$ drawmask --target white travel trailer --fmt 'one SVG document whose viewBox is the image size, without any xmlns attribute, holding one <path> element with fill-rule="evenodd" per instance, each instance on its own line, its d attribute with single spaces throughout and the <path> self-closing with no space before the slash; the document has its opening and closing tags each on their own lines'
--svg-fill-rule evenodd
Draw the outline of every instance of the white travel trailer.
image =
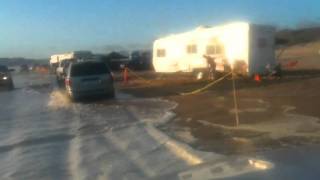
<svg viewBox="0 0 320 180">
<path fill-rule="evenodd" d="M 89 51 L 75 51 L 73 52 L 61 54 L 52 55 L 50 59 L 50 63 L 51 65 L 56 64 L 63 60 L 70 60 L 87 59 L 91 59 L 93 58 L 93 54 Z"/>
<path fill-rule="evenodd" d="M 243 22 L 237 22 L 215 27 L 200 27 L 192 31 L 174 35 L 162 38 L 155 41 L 153 47 L 153 64 L 156 72 L 166 73 L 183 72 L 192 72 L 205 69 L 208 67 L 207 58 L 210 57 L 216 60 L 216 71 L 224 71 L 231 68 L 236 72 L 248 75 L 259 74 L 263 74 L 267 72 L 266 65 L 272 66 L 276 65 L 274 40 L 275 32 L 275 28 L 268 26 L 251 24 Z"/>
<path fill-rule="evenodd" d="M 81 60 L 91 60 L 95 57 L 94 56 L 90 51 L 76 51 L 68 53 L 52 55 L 50 59 L 51 72 L 55 73 L 57 77 L 58 81 L 60 81 L 61 82 L 64 78 L 65 73 L 67 68 L 69 64 L 73 61 L 73 62 Z"/>
</svg>

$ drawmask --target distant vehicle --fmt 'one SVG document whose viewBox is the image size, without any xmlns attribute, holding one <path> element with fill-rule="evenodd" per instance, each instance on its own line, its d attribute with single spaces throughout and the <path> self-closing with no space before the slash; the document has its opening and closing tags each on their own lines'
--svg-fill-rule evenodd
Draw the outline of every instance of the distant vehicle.
<svg viewBox="0 0 320 180">
<path fill-rule="evenodd" d="M 71 52 L 62 54 L 56 54 L 51 56 L 50 59 L 50 65 L 53 66 L 57 66 L 60 61 L 64 60 L 81 59 L 92 59 L 93 57 L 93 56 L 92 52 L 88 51 L 75 51 Z"/>
<path fill-rule="evenodd" d="M 259 25 L 243 22 L 236 22 L 228 24 L 214 27 L 200 27 L 195 30 L 162 38 L 155 41 L 153 47 L 153 64 L 156 72 L 163 73 L 190 72 L 200 71 L 209 67 L 206 57 L 210 57 L 214 59 L 216 64 L 216 70 L 220 72 L 227 72 L 231 66 L 235 73 L 245 75 L 263 74 L 267 73 L 265 66 L 269 64 L 272 66 L 276 65 L 275 52 L 275 28 L 271 26 Z"/>
<path fill-rule="evenodd" d="M 153 68 L 152 61 L 152 52 L 147 50 L 139 50 L 141 51 L 136 50 L 138 51 L 133 51 L 130 56 L 130 60 L 128 65 L 129 67 L 130 68 L 134 70 L 151 70 Z"/>
<path fill-rule="evenodd" d="M 112 71 L 117 71 L 121 70 L 121 66 L 124 66 L 128 64 L 130 60 L 129 61 L 129 57 L 119 52 L 112 52 L 110 53 L 104 57 L 103 61 L 107 63 L 108 63 L 108 65 Z"/>
<path fill-rule="evenodd" d="M 71 63 L 67 71 L 65 82 L 65 86 L 68 94 L 71 99 L 76 100 L 82 97 L 100 95 L 106 95 L 110 97 L 115 97 L 115 92 L 113 82 L 113 78 L 112 74 L 110 70 L 106 64 L 100 61 L 85 61 L 83 62 Z"/>
<path fill-rule="evenodd" d="M 59 83 L 63 82 L 64 80 L 65 74 L 69 64 L 72 62 L 78 61 L 81 60 L 91 60 L 95 57 L 94 56 L 91 51 L 73 51 L 73 52 L 61 54 L 52 55 L 50 58 L 50 70 L 51 72 L 56 74 L 58 82 Z"/>
<path fill-rule="evenodd" d="M 29 70 L 30 70 L 28 65 L 24 64 L 20 66 L 20 72 L 29 72 Z"/>
<path fill-rule="evenodd" d="M 14 71 L 12 70 L 10 70 L 5 66 L 0 65 L 0 87 L 5 87 L 9 89 L 13 89 L 14 87 L 12 77 L 10 71 Z"/>
</svg>

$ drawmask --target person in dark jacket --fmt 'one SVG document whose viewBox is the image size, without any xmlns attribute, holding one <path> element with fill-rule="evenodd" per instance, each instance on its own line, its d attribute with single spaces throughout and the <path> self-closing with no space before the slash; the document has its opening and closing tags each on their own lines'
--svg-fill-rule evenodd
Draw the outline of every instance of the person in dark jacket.
<svg viewBox="0 0 320 180">
<path fill-rule="evenodd" d="M 206 58 L 208 66 L 209 78 L 210 79 L 214 79 L 216 72 L 216 67 L 215 58 L 212 57 L 207 55 L 202 56 L 205 58 Z"/>
</svg>

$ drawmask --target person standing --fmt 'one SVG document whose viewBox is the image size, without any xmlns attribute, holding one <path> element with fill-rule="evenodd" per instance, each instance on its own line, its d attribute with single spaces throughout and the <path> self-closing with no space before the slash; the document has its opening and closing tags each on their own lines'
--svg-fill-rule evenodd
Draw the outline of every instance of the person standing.
<svg viewBox="0 0 320 180">
<path fill-rule="evenodd" d="M 215 58 L 212 57 L 207 55 L 202 56 L 207 60 L 208 68 L 209 75 L 209 79 L 213 80 L 215 77 L 216 71 L 216 67 Z"/>
<path fill-rule="evenodd" d="M 274 69 L 275 73 L 274 71 L 274 75 L 277 79 L 281 79 L 282 77 L 282 68 L 280 63 L 278 63 L 275 67 Z"/>
</svg>

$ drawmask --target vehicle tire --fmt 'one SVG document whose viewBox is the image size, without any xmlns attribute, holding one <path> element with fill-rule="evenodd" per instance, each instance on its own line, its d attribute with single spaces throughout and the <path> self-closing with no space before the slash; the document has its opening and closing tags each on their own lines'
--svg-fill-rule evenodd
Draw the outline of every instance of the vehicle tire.
<svg viewBox="0 0 320 180">
<path fill-rule="evenodd" d="M 14 89 L 14 85 L 13 82 L 10 82 L 7 86 L 8 91 L 9 90 L 13 90 Z"/>
<path fill-rule="evenodd" d="M 201 80 L 205 78 L 206 77 L 206 73 L 205 70 L 199 69 L 193 71 L 193 75 L 196 80 Z"/>
<path fill-rule="evenodd" d="M 115 98 L 115 90 L 113 89 L 109 94 L 108 92 L 107 97 L 110 98 Z"/>
<path fill-rule="evenodd" d="M 57 75 L 56 80 L 57 84 L 60 86 L 60 80 L 58 76 Z"/>
<path fill-rule="evenodd" d="M 74 96 L 71 96 L 69 95 L 70 100 L 73 102 L 78 102 L 79 100 L 79 98 Z"/>
<path fill-rule="evenodd" d="M 64 83 L 63 79 L 62 79 L 58 77 L 57 78 L 57 83 L 59 88 L 64 88 Z"/>
<path fill-rule="evenodd" d="M 69 98 L 72 102 L 77 102 L 79 99 L 79 97 L 74 95 L 74 94 L 67 93 Z"/>
</svg>

